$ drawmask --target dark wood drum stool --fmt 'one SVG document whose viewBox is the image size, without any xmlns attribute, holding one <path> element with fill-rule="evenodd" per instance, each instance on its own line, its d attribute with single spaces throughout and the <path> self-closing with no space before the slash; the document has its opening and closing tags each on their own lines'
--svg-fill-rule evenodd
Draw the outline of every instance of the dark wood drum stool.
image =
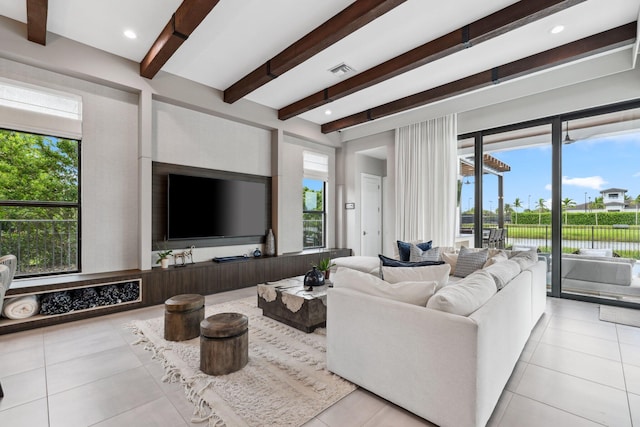
<svg viewBox="0 0 640 427">
<path fill-rule="evenodd" d="M 239 313 L 221 313 L 206 318 L 200 324 L 200 370 L 209 375 L 222 375 L 231 373 L 241 369 L 248 363 L 248 317 Z"/>
<path fill-rule="evenodd" d="M 171 297 L 165 301 L 164 334 L 164 339 L 170 341 L 182 341 L 197 338 L 200 334 L 200 323 L 204 318 L 204 296 L 197 294 L 182 294 Z"/>
</svg>

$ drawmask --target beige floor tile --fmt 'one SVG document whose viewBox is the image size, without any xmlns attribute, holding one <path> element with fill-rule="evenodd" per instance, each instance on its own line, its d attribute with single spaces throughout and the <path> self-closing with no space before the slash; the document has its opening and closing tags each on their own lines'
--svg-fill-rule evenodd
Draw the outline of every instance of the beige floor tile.
<svg viewBox="0 0 640 427">
<path fill-rule="evenodd" d="M 620 343 L 630 344 L 633 345 L 640 346 L 640 328 L 624 325 L 616 324 L 617 329 Z"/>
<path fill-rule="evenodd" d="M 47 366 L 47 385 L 50 394 L 55 394 L 67 390 L 138 367 L 143 365 L 127 344 L 115 348 L 51 365 Z"/>
<path fill-rule="evenodd" d="M 1 411 L 35 401 L 47 397 L 45 374 L 45 368 L 39 368 L 33 370 L 1 378 L 0 379 L 4 393 L 4 398 L 0 399 L 0 411 Z"/>
<path fill-rule="evenodd" d="M 329 427 L 317 418 L 313 418 L 313 419 L 303 425 L 303 427 Z"/>
<path fill-rule="evenodd" d="M 95 318 L 86 319 L 48 327 L 44 329 L 44 339 L 45 345 L 58 344 L 68 341 L 73 341 L 79 339 L 85 339 L 89 335 L 94 335 L 112 331 L 114 330 L 113 326 L 108 322 L 106 322 L 100 317 Z"/>
<path fill-rule="evenodd" d="M 629 402 L 631 413 L 632 418 L 632 422 L 634 426 L 640 426 L 640 395 L 629 393 L 628 398 L 629 396 Z"/>
<path fill-rule="evenodd" d="M 623 366 L 624 374 L 626 381 L 627 391 L 636 395 L 640 395 L 640 366 L 632 365 L 624 363 Z"/>
<path fill-rule="evenodd" d="M 549 323 L 549 328 L 560 329 L 564 331 L 576 333 L 593 337 L 615 341 L 617 341 L 617 334 L 615 325 L 610 323 L 600 322 L 599 323 L 573 319 L 554 315 Z"/>
<path fill-rule="evenodd" d="M 50 427 L 63 427 L 86 426 L 100 422 L 155 400 L 163 396 L 161 391 L 147 372 L 143 366 L 60 393 L 51 395 L 49 399 Z"/>
<path fill-rule="evenodd" d="M 617 342 L 566 331 L 560 329 L 548 328 L 541 339 L 541 342 L 559 347 L 577 351 L 616 361 L 621 361 L 620 350 Z"/>
<path fill-rule="evenodd" d="M 622 356 L 622 362 L 626 364 L 631 364 L 636 366 L 640 366 L 640 346 L 622 343 L 620 345 L 620 349 Z"/>
<path fill-rule="evenodd" d="M 504 389 L 511 391 L 515 391 L 522 377 L 527 366 L 527 363 L 520 361 L 518 361 Z"/>
<path fill-rule="evenodd" d="M 12 334 L 0 335 L 0 356 L 1 356 L 7 353 L 18 351 L 26 349 L 41 350 L 44 348 L 43 333 L 43 329 L 36 329 L 28 331 L 18 332 Z"/>
<path fill-rule="evenodd" d="M 369 392 L 361 389 L 357 389 L 317 416 L 318 419 L 330 427 L 341 427 L 362 426 L 384 407 L 388 404 L 385 401 Z"/>
<path fill-rule="evenodd" d="M 516 391 L 517 394 L 527 397 L 592 421 L 607 425 L 619 427 L 627 427 L 631 426 L 626 393 L 620 390 L 556 371 L 534 365 L 529 365 Z"/>
<path fill-rule="evenodd" d="M 541 403 L 531 399 L 518 395 L 514 395 L 509 404 L 499 424 L 499 427 L 594 427 L 602 425 L 586 419 Z"/>
<path fill-rule="evenodd" d="M 529 363 L 540 366 L 616 388 L 625 391 L 625 386 L 624 376 L 621 363 L 607 359 L 543 343 L 540 343 L 536 349 Z"/>
<path fill-rule="evenodd" d="M 154 427 L 158 426 L 167 427 L 183 427 L 188 425 L 182 417 L 169 401 L 167 397 L 163 397 L 153 401 L 94 425 L 94 427 L 120 427 L 124 426 L 147 427 Z"/>
<path fill-rule="evenodd" d="M 487 423 L 487 427 L 497 427 L 499 424 L 514 394 L 510 391 L 504 390 L 500 397 L 498 402 L 492 414 Z"/>
<path fill-rule="evenodd" d="M 551 314 L 547 313 L 543 313 L 542 315 L 534 327 L 529 337 L 529 341 L 539 341 L 546 330 L 551 319 Z"/>
<path fill-rule="evenodd" d="M 595 304 L 584 303 L 579 305 L 560 305 L 553 308 L 551 313 L 555 316 L 559 316 L 571 319 L 594 322 L 599 322 L 599 305 Z"/>
<path fill-rule="evenodd" d="M 162 379 L 165 374 L 165 370 L 157 360 L 153 360 L 149 363 L 144 365 L 145 369 L 149 372 L 150 376 L 156 381 L 156 383 L 165 394 L 169 394 L 180 391 L 183 392 L 183 385 L 178 382 L 163 382 Z"/>
<path fill-rule="evenodd" d="M 412 427 L 438 427 L 433 424 L 403 409 L 391 404 L 388 404 L 375 414 L 364 425 L 364 427 L 389 427 L 393 426 Z"/>
<path fill-rule="evenodd" d="M 535 350 L 539 343 L 539 341 L 533 341 L 529 340 L 525 345 L 525 346 L 519 358 L 519 361 L 527 363 L 531 358 Z"/>
<path fill-rule="evenodd" d="M 126 344 L 119 332 L 111 328 L 100 332 L 91 333 L 71 339 L 46 344 L 45 349 L 45 360 L 47 365 L 54 364 L 84 356 L 115 348 Z"/>
<path fill-rule="evenodd" d="M 44 367 L 44 352 L 42 348 L 38 347 L 34 347 L 7 353 L 0 356 L 0 378 L 6 376 L 32 370 L 38 368 Z"/>
<path fill-rule="evenodd" d="M 47 398 L 42 398 L 31 402 L 5 410 L 0 411 L 0 426 L 13 427 L 44 427 L 48 426 L 48 421 Z"/>
</svg>

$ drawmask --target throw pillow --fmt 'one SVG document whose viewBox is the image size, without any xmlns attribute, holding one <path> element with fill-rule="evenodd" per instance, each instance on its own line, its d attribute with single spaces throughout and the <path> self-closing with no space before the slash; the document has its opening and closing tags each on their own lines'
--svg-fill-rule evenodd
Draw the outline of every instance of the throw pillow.
<svg viewBox="0 0 640 427">
<path fill-rule="evenodd" d="M 410 255 L 409 262 L 434 261 L 441 261 L 440 254 L 440 249 L 437 247 L 424 250 L 414 244 L 410 244 Z"/>
<path fill-rule="evenodd" d="M 416 245 L 423 250 L 429 250 L 432 246 L 432 241 L 422 242 L 423 241 L 408 242 L 404 242 L 397 239 L 397 244 L 399 259 L 402 261 L 410 261 L 410 248 L 412 243 Z"/>
<path fill-rule="evenodd" d="M 445 252 L 441 253 L 442 260 L 449 265 L 450 265 L 451 269 L 450 274 L 453 274 L 455 271 L 458 255 L 457 253 L 452 253 Z"/>
<path fill-rule="evenodd" d="M 418 262 L 402 261 L 395 259 L 387 257 L 381 254 L 378 255 L 380 262 L 379 275 L 381 279 L 385 279 L 383 268 L 386 267 L 416 267 L 440 265 L 445 263 L 442 261 L 424 261 Z"/>
<path fill-rule="evenodd" d="M 467 316 L 474 312 L 488 301 L 497 291 L 495 283 L 491 275 L 484 270 L 480 270 L 473 273 L 456 283 L 442 288 L 435 293 L 428 301 L 426 306 L 429 308 L 463 316 Z"/>
<path fill-rule="evenodd" d="M 384 280 L 390 283 L 396 283 L 410 281 L 437 281 L 439 287 L 444 286 L 448 281 L 450 271 L 450 267 L 447 263 L 440 265 L 415 267 L 382 267 Z"/>
<path fill-rule="evenodd" d="M 508 260 L 508 256 L 505 252 L 501 251 L 502 252 L 498 252 L 493 255 L 492 256 L 490 252 L 488 258 L 486 262 L 483 267 L 484 268 L 488 267 L 496 263 Z"/>
<path fill-rule="evenodd" d="M 500 290 L 521 272 L 521 267 L 517 262 L 510 260 L 506 260 L 508 261 L 499 262 L 483 269 L 487 272 L 493 277 L 497 290 Z"/>
<path fill-rule="evenodd" d="M 525 270 L 536 263 L 538 261 L 538 257 L 537 253 L 535 249 L 532 249 L 527 251 L 514 252 L 512 251 L 509 259 L 514 261 L 520 265 L 521 270 Z"/>
<path fill-rule="evenodd" d="M 437 285 L 436 281 L 426 282 L 422 281 L 418 282 L 401 282 L 393 284 L 386 282 L 375 276 L 355 270 L 344 268 L 339 268 L 333 276 L 333 283 L 334 287 L 353 289 L 365 294 L 421 306 L 425 306 L 434 293 Z"/>
<path fill-rule="evenodd" d="M 333 263 L 338 267 L 344 267 L 353 269 L 367 273 L 374 274 L 378 274 L 379 269 L 380 265 L 380 261 L 376 257 L 368 256 L 348 256 L 344 257 L 340 257 L 332 259 L 332 263 Z"/>
<path fill-rule="evenodd" d="M 485 249 L 477 251 L 467 248 L 463 246 L 460 250 L 456 264 L 454 276 L 461 277 L 466 277 L 475 271 L 481 269 L 487 260 L 488 253 L 488 249 Z"/>
</svg>

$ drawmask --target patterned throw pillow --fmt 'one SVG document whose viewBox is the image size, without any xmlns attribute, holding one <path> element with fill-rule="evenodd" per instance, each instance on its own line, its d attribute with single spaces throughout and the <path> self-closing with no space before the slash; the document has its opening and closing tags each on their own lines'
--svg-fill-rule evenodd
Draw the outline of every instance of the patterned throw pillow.
<svg viewBox="0 0 640 427">
<path fill-rule="evenodd" d="M 477 251 L 472 250 L 463 246 L 460 250 L 456 264 L 454 276 L 459 277 L 466 277 L 475 271 L 483 268 L 488 256 L 488 250 L 487 248 Z"/>
<path fill-rule="evenodd" d="M 434 261 L 441 261 L 440 252 L 439 247 L 432 248 L 425 250 L 421 249 L 419 245 L 411 244 L 410 249 L 410 255 L 409 262 Z"/>
<path fill-rule="evenodd" d="M 398 254 L 401 261 L 410 261 L 410 248 L 412 243 L 408 242 L 404 242 L 397 239 Z M 425 242 L 416 242 L 418 247 L 423 250 L 429 250 L 432 246 L 432 240 Z"/>
</svg>

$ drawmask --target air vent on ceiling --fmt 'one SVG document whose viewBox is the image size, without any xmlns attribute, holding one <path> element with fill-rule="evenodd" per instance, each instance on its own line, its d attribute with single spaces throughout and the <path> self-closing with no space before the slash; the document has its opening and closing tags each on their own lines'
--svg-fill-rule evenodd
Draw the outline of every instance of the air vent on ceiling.
<svg viewBox="0 0 640 427">
<path fill-rule="evenodd" d="M 344 63 L 342 63 L 338 65 L 329 69 L 329 71 L 335 75 L 337 77 L 342 77 L 348 74 L 356 72 L 355 71 L 355 69 Z"/>
</svg>

